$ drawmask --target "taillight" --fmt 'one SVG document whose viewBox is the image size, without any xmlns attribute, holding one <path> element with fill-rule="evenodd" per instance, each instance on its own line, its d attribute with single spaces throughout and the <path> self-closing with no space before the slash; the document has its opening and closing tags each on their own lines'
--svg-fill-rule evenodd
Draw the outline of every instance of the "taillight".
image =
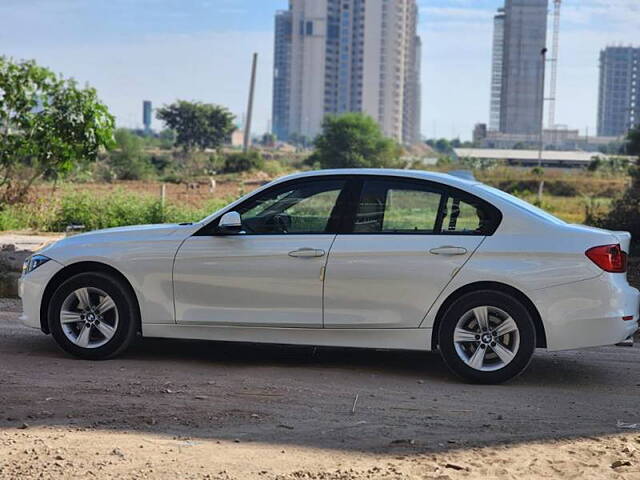
<svg viewBox="0 0 640 480">
<path fill-rule="evenodd" d="M 618 244 L 593 247 L 585 252 L 586 256 L 602 269 L 608 272 L 615 273 L 624 273 L 627 269 L 627 255 Z"/>
</svg>

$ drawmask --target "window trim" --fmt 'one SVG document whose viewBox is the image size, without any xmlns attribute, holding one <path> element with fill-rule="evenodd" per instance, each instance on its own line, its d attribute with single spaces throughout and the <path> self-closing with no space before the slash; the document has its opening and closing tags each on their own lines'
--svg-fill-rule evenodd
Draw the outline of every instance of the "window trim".
<svg viewBox="0 0 640 480">
<path fill-rule="evenodd" d="M 432 236 L 436 235 L 463 236 L 492 236 L 500 226 L 503 218 L 502 212 L 493 204 L 464 190 L 440 182 L 424 179 L 390 175 L 352 174 L 334 174 L 313 176 L 294 179 L 279 183 L 252 195 L 244 201 L 233 208 L 226 208 L 215 218 L 198 230 L 193 236 L 211 236 L 220 237 L 249 236 L 253 237 L 281 235 L 392 235 L 419 235 Z M 254 200 L 254 196 L 265 194 L 273 190 L 298 184 L 328 180 L 344 180 L 345 184 L 337 199 L 329 221 L 334 218 L 335 224 L 327 232 L 319 233 L 312 233 L 224 234 L 217 231 L 218 224 L 224 214 L 241 208 L 246 204 Z M 442 192 L 438 215 L 433 232 L 428 233 L 422 232 L 353 232 L 355 221 L 364 184 L 368 180 L 393 181 L 411 183 L 421 186 L 426 186 L 436 191 Z M 486 232 L 480 233 L 454 232 L 442 231 L 446 203 L 451 195 L 464 200 L 469 199 L 485 208 L 492 219 L 491 224 Z M 339 213 L 335 218 L 334 212 Z"/>
</svg>

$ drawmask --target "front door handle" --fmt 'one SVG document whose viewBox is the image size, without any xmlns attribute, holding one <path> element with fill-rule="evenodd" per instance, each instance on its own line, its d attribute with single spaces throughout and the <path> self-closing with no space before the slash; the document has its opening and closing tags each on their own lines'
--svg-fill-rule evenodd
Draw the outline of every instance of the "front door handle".
<svg viewBox="0 0 640 480">
<path fill-rule="evenodd" d="M 292 257 L 304 258 L 321 257 L 325 255 L 325 251 L 320 249 L 306 248 L 302 248 L 289 252 L 288 255 Z"/>
<path fill-rule="evenodd" d="M 467 253 L 467 249 L 462 247 L 450 246 L 443 246 L 434 248 L 429 251 L 431 254 L 440 255 L 463 255 Z"/>
</svg>

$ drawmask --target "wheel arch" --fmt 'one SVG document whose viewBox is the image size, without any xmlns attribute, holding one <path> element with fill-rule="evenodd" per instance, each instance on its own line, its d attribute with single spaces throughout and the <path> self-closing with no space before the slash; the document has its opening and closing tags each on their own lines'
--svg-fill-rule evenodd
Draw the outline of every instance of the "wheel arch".
<svg viewBox="0 0 640 480">
<path fill-rule="evenodd" d="M 46 334 L 50 333 L 48 314 L 49 304 L 54 293 L 61 284 L 70 278 L 80 273 L 100 272 L 108 274 L 118 279 L 129 292 L 134 300 L 137 313 L 138 321 L 137 330 L 141 331 L 141 318 L 140 303 L 137 295 L 131 283 L 124 274 L 115 268 L 104 263 L 93 261 L 83 261 L 71 264 L 63 268 L 52 277 L 44 290 L 40 307 L 40 322 L 41 330 Z"/>
<path fill-rule="evenodd" d="M 527 295 L 516 288 L 499 282 L 475 282 L 459 288 L 449 295 L 439 308 L 435 318 L 432 330 L 431 350 L 436 350 L 438 346 L 438 332 L 441 320 L 451 305 L 458 299 L 464 295 L 471 292 L 481 290 L 492 290 L 502 292 L 511 295 L 522 303 L 531 315 L 536 332 L 536 348 L 547 348 L 547 343 L 546 334 L 543 322 L 539 312 L 537 308 Z"/>
</svg>

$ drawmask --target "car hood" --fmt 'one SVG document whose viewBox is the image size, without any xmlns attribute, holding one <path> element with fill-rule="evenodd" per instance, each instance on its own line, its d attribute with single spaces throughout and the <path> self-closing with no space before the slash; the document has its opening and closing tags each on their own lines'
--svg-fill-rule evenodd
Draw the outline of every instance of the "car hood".
<svg viewBox="0 0 640 480">
<path fill-rule="evenodd" d="M 154 241 L 152 240 L 183 238 L 190 235 L 199 228 L 199 224 L 159 224 L 155 225 L 144 225 L 110 228 L 83 233 L 66 237 L 49 245 L 39 252 L 44 255 L 55 253 L 58 250 L 65 249 L 76 246 L 85 246 L 103 243 L 128 242 L 139 241 Z"/>
</svg>

